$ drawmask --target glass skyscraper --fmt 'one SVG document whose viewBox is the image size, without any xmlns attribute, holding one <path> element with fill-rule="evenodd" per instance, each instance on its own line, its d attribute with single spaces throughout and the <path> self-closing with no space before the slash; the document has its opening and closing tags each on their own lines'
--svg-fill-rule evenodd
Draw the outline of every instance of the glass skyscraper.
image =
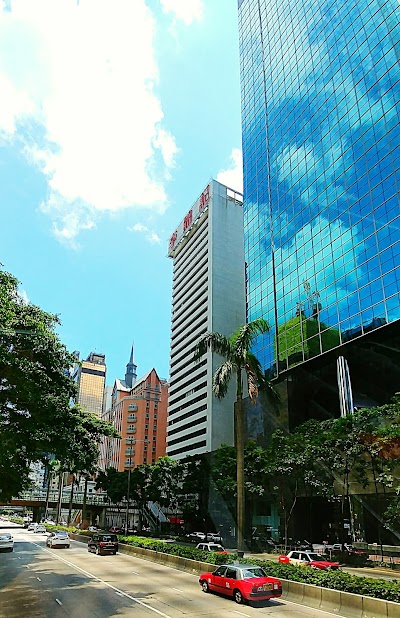
<svg viewBox="0 0 400 618">
<path fill-rule="evenodd" d="M 370 338 L 372 343 L 368 350 L 369 371 L 377 371 L 382 347 L 393 348 L 390 366 L 400 361 L 400 336 L 398 328 L 400 315 L 400 219 L 399 198 L 400 176 L 400 6 L 398 0 L 290 0 L 284 3 L 273 0 L 238 0 L 240 43 L 244 173 L 245 249 L 247 268 L 248 321 L 264 316 L 272 327 L 268 335 L 260 337 L 254 350 L 270 377 L 281 376 L 311 360 L 342 354 L 350 356 L 350 371 L 356 373 L 355 359 L 363 355 L 359 343 Z M 359 397 L 364 396 L 375 402 L 386 398 L 359 385 Z M 390 342 L 379 340 L 377 331 L 390 333 Z M 400 385 L 400 374 L 390 377 Z"/>
</svg>

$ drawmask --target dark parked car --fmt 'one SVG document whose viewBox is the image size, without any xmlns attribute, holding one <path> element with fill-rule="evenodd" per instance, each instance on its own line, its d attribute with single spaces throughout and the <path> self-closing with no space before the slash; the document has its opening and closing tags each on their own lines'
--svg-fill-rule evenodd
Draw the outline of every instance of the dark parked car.
<svg viewBox="0 0 400 618">
<path fill-rule="evenodd" d="M 98 555 L 111 554 L 115 555 L 118 550 L 118 539 L 116 534 L 108 533 L 96 533 L 89 539 L 88 546 L 88 552 L 93 552 Z"/>
</svg>

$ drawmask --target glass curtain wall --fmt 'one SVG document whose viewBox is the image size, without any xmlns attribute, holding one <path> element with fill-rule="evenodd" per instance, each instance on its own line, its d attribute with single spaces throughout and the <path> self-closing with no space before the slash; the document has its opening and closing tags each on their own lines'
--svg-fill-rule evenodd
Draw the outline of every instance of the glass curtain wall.
<svg viewBox="0 0 400 618">
<path fill-rule="evenodd" d="M 399 208 L 400 158 L 400 66 L 400 8 L 397 0 L 294 0 L 284 3 L 273 0 L 239 0 L 245 216 L 245 247 L 247 267 L 248 321 L 263 315 L 271 325 L 271 333 L 259 338 L 254 350 L 270 377 L 400 318 L 400 212 Z"/>
</svg>

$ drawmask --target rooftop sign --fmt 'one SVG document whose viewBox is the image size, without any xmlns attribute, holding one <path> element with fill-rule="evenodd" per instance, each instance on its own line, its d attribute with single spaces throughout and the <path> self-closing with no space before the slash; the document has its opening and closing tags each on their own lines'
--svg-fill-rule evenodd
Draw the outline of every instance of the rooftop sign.
<svg viewBox="0 0 400 618">
<path fill-rule="evenodd" d="M 190 229 L 195 222 L 208 205 L 211 197 L 211 186 L 209 182 L 203 191 L 192 207 L 185 216 L 183 220 L 172 234 L 169 240 L 168 256 L 172 256 L 175 249 L 179 243 Z"/>
</svg>

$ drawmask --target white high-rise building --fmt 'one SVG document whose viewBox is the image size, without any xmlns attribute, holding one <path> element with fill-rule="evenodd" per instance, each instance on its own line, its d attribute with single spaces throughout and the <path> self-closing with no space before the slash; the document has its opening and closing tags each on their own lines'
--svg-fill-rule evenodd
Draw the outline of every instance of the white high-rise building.
<svg viewBox="0 0 400 618">
<path fill-rule="evenodd" d="M 167 439 L 167 455 L 176 459 L 191 455 L 213 451 L 222 444 L 234 444 L 233 408 L 235 399 L 235 380 L 233 375 L 228 393 L 223 400 L 217 400 L 212 391 L 212 379 L 215 371 L 221 362 L 221 358 L 209 351 L 199 362 L 193 362 L 193 350 L 200 337 L 207 332 L 217 332 L 229 336 L 246 321 L 244 244 L 242 196 L 218 182 L 211 180 L 170 238 L 168 255 L 173 261 L 172 320 Z"/>
</svg>

